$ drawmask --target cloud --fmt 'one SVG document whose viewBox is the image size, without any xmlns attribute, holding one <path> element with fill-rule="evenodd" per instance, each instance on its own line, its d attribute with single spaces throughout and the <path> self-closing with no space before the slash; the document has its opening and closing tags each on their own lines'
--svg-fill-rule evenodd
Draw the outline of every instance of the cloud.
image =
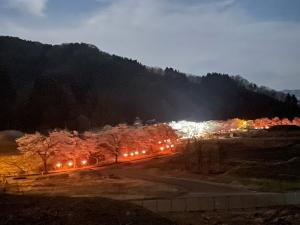
<svg viewBox="0 0 300 225">
<path fill-rule="evenodd" d="M 96 45 L 101 49 L 108 52 L 137 59 L 146 65 L 163 67 L 170 66 L 185 72 L 200 75 L 213 71 L 234 74 L 240 74 L 251 81 L 278 89 L 293 88 L 299 88 L 300 80 L 300 65 L 297 61 L 300 57 L 300 24 L 292 22 L 268 21 L 257 20 L 248 14 L 231 0 L 197 1 L 189 0 L 187 5 L 178 0 L 113 0 L 108 4 L 72 25 L 56 22 L 48 26 L 22 26 L 17 23 L 0 22 L 6 34 L 14 35 L 29 39 L 52 43 L 73 42 L 88 42 Z"/>
<path fill-rule="evenodd" d="M 21 11 L 24 11 L 31 14 L 39 16 L 43 16 L 44 15 L 44 11 L 48 0 L 4 0 L 9 8 L 12 8 L 17 9 Z"/>
</svg>

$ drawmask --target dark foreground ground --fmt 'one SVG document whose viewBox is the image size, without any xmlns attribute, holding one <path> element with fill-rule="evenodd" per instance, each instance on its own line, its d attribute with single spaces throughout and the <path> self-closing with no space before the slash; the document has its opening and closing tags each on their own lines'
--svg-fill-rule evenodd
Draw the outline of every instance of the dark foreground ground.
<svg viewBox="0 0 300 225">
<path fill-rule="evenodd" d="M 239 210 L 229 211 L 207 212 L 193 212 L 187 213 L 170 213 L 163 215 L 169 218 L 181 225 L 300 225 L 300 209 L 299 207 L 276 207 L 265 209 L 257 209 Z"/>
<path fill-rule="evenodd" d="M 92 198 L 85 197 L 81 198 L 59 197 L 33 196 L 0 195 L 0 224 L 3 225 L 138 225 L 194 225 L 254 225 L 258 224 L 271 225 L 300 225 L 300 207 L 276 207 L 265 209 L 258 209 L 206 212 L 166 213 L 159 215 L 139 207 L 126 202 L 94 197 Z"/>
<path fill-rule="evenodd" d="M 124 202 L 101 198 L 81 198 L 59 197 L 31 196 L 0 195 L 0 224 L 3 225 L 149 225 L 167 225 L 176 224 L 169 220 L 140 207 Z"/>
</svg>

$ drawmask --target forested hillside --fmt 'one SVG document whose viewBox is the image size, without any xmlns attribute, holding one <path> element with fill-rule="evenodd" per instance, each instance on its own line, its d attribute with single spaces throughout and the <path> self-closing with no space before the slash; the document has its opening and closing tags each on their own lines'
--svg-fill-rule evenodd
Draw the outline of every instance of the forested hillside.
<svg viewBox="0 0 300 225">
<path fill-rule="evenodd" d="M 281 93 L 265 92 L 252 83 L 245 84 L 245 80 L 227 75 L 212 73 L 202 77 L 188 76 L 171 68 L 157 69 L 147 67 L 134 60 L 112 55 L 102 52 L 92 45 L 84 44 L 72 44 L 50 45 L 27 41 L 11 37 L 0 37 L 0 100 L 1 104 L 0 119 L 0 130 L 7 129 L 38 130 L 58 127 L 83 130 L 108 124 L 113 125 L 122 122 L 131 123 L 137 116 L 145 120 L 155 119 L 159 121 L 166 121 L 184 119 L 194 120 L 225 119 L 237 117 L 248 119 L 267 116 L 292 117 L 300 114 L 296 98 L 290 95 L 286 96 Z"/>
<path fill-rule="evenodd" d="M 300 90 L 283 90 L 284 93 L 288 94 L 293 95 L 298 99 L 298 103 L 299 103 L 300 97 Z"/>
</svg>

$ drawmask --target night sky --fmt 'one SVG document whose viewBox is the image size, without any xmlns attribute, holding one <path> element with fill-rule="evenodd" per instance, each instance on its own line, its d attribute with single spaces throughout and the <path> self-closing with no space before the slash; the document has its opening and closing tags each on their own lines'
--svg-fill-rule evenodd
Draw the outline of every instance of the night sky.
<svg viewBox="0 0 300 225">
<path fill-rule="evenodd" d="M 85 42 L 93 44 L 103 51 L 135 59 L 149 66 L 166 67 L 172 67 L 187 73 L 197 75 L 203 75 L 209 72 L 219 72 L 240 75 L 253 82 L 280 90 L 285 89 L 300 89 L 300 0 L 168 0 L 0 0 L 0 35 L 18 36 L 20 38 L 48 43 L 59 44 L 69 42 Z"/>
</svg>

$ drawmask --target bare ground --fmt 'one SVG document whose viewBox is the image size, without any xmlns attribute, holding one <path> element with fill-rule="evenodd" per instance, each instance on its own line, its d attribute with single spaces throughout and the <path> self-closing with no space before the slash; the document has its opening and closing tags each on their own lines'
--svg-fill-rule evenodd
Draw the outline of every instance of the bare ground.
<svg viewBox="0 0 300 225">
<path fill-rule="evenodd" d="M 33 194 L 53 196 L 89 197 L 105 197 L 115 199 L 131 199 L 142 198 L 165 197 L 175 197 L 186 192 L 183 188 L 165 184 L 153 182 L 141 179 L 136 179 L 121 177 L 113 173 L 103 174 L 99 171 L 91 170 L 82 170 L 80 171 L 73 171 L 68 173 L 39 176 L 31 176 L 24 179 L 17 180 L 9 179 L 6 187 L 6 191 L 12 193 Z"/>
<path fill-rule="evenodd" d="M 197 162 L 198 154 L 197 149 L 193 148 L 183 151 L 182 153 L 169 158 L 161 159 L 158 161 L 150 161 L 138 167 L 146 173 L 177 177 L 177 178 L 192 179 L 202 181 L 208 181 L 233 185 L 243 187 L 253 191 L 280 192 L 300 190 L 300 132 L 278 132 L 256 131 L 254 136 L 252 133 L 244 133 L 240 136 L 237 135 L 233 138 L 208 140 L 203 140 L 202 143 L 206 145 L 219 145 L 221 149 L 221 155 L 220 153 L 221 162 L 219 166 L 223 169 L 217 173 L 203 173 L 201 166 Z"/>
<path fill-rule="evenodd" d="M 255 209 L 227 211 L 200 212 L 171 213 L 163 213 L 162 215 L 167 218 L 181 225 L 300 225 L 300 208 L 295 206 L 293 207 L 278 207 Z"/>
<path fill-rule="evenodd" d="M 0 195 L 0 224 L 3 225 L 130 225 L 171 225 L 176 223 L 169 220 L 140 207 L 130 204 L 125 202 L 96 197 L 90 198 L 85 197 L 83 198 L 58 197 L 34 196 L 26 196 Z"/>
</svg>

